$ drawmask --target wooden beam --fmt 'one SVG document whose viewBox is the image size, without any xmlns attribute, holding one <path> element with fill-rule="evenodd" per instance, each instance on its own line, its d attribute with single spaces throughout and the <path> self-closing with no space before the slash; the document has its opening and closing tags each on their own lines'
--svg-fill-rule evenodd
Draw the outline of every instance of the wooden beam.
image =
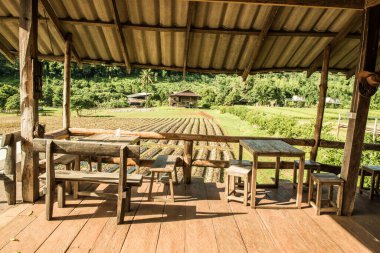
<svg viewBox="0 0 380 253">
<path fill-rule="evenodd" d="M 353 105 L 351 112 L 355 117 L 349 119 L 346 138 L 346 142 L 344 150 L 343 162 L 341 172 L 341 176 L 345 181 L 342 213 L 345 215 L 350 215 L 353 213 L 354 207 L 357 184 L 359 169 L 361 158 L 367 120 L 371 97 L 375 93 L 377 89 L 369 85 L 364 79 L 357 83 L 359 87 L 355 90 L 356 98 L 352 100 Z M 380 5 L 370 8 L 365 11 L 365 16 L 362 30 L 363 34 L 359 67 L 359 71 L 366 70 L 364 71 L 375 72 L 377 58 L 379 38 L 380 20 Z"/>
<path fill-rule="evenodd" d="M 245 81 L 250 73 L 253 66 L 257 59 L 268 32 L 275 19 L 279 9 L 279 7 L 272 7 L 265 21 L 262 29 L 258 37 L 255 42 L 255 46 L 252 54 L 251 59 L 248 65 L 245 69 L 242 76 L 243 80 Z"/>
<path fill-rule="evenodd" d="M 33 71 L 33 66 L 38 66 L 38 51 L 37 47 L 38 35 L 38 0 L 20 0 L 19 42 L 19 48 L 20 52 L 19 56 L 20 72 L 20 98 L 21 120 L 21 133 L 22 143 L 21 147 L 22 155 L 21 161 L 22 175 L 22 196 L 24 202 L 35 202 L 38 198 L 39 193 L 38 172 L 38 154 L 33 151 L 33 146 L 32 142 L 34 137 L 34 132 L 38 125 L 38 100 L 36 97 L 35 83 L 38 78 L 36 75 L 38 71 Z"/>
<path fill-rule="evenodd" d="M 57 31 L 59 36 L 64 43 L 66 40 L 67 34 L 64 29 L 62 24 L 59 19 L 51 5 L 50 6 L 49 0 L 41 0 L 41 3 L 45 10 L 50 20 L 54 25 L 54 26 Z M 81 66 L 81 60 L 73 44 L 72 46 L 72 54 L 74 57 L 77 63 Z"/>
<path fill-rule="evenodd" d="M 366 4 L 365 8 L 368 8 L 373 7 L 380 4 L 380 0 L 366 0 Z"/>
<path fill-rule="evenodd" d="M 320 143 L 321 138 L 321 134 L 323 123 L 324 114 L 326 98 L 327 94 L 328 82 L 328 78 L 329 64 L 331 49 L 329 45 L 324 49 L 323 56 L 323 63 L 322 67 L 320 84 L 319 89 L 319 99 L 317 113 L 315 128 L 314 137 L 315 143 L 313 147 L 312 148 L 310 155 L 310 160 L 315 161 L 316 161 L 318 150 Z"/>
<path fill-rule="evenodd" d="M 116 0 L 111 0 L 112 2 L 112 6 L 113 10 L 112 11 L 114 18 L 114 25 L 117 31 L 119 40 L 119 44 L 121 45 L 121 49 L 126 67 L 129 75 L 131 72 L 131 66 L 129 62 L 128 57 L 126 42 L 122 27 L 116 3 Z"/>
<path fill-rule="evenodd" d="M 191 0 L 189 1 L 206 2 L 232 3 L 253 4 L 281 6 L 306 7 L 323 8 L 348 9 L 355 9 L 360 10 L 364 9 L 365 5 L 364 0 L 347 0 L 343 1 L 339 0 L 322 0 L 318 1 L 314 0 Z"/>
<path fill-rule="evenodd" d="M 337 36 L 338 33 L 325 31 L 326 32 L 310 31 L 296 31 L 274 30 L 269 30 L 266 37 L 322 37 L 329 37 L 333 38 Z M 191 33 L 218 34 L 240 35 L 253 36 L 259 36 L 261 30 L 245 29 L 238 29 L 216 28 L 195 28 L 191 28 Z M 121 23 L 123 29 L 130 30 L 157 31 L 155 32 L 179 32 L 186 33 L 186 27 L 166 27 L 158 25 L 146 25 L 126 23 Z M 79 20 L 66 18 L 58 20 L 64 25 L 76 25 L 104 27 L 113 28 L 114 26 L 114 22 L 99 21 L 85 20 Z M 19 17 L 0 16 L 0 23 L 13 23 L 18 22 Z M 346 36 L 346 38 L 351 39 L 360 39 L 361 35 L 358 33 L 351 33 Z M 39 18 L 39 22 L 45 23 L 47 19 L 43 18 Z"/>
<path fill-rule="evenodd" d="M 65 46 L 64 67 L 64 77 L 63 98 L 63 128 L 67 130 L 70 126 L 70 119 L 71 115 L 70 111 L 70 107 L 71 85 L 71 66 L 72 44 L 72 38 L 71 34 L 68 34 L 65 42 Z"/>
<path fill-rule="evenodd" d="M 331 40 L 329 44 L 332 52 L 338 43 L 342 42 L 342 41 L 349 33 L 353 28 L 355 28 L 362 18 L 362 13 L 358 12 L 348 21 L 337 35 Z M 323 59 L 323 48 L 318 54 L 318 55 L 312 62 L 307 73 L 307 77 L 309 77 L 317 70 Z"/>
<path fill-rule="evenodd" d="M 1 34 L 0 36 L 0 52 L 7 60 L 13 64 L 17 63 L 16 62 L 16 58 L 11 52 L 3 43 L 3 42 L 5 39 Z"/>
<path fill-rule="evenodd" d="M 183 68 L 182 73 L 183 71 L 183 79 L 186 79 L 186 70 L 188 58 L 190 43 L 190 35 L 193 16 L 194 11 L 195 7 L 195 4 L 188 2 L 188 11 L 186 27 L 185 40 L 184 53 Z"/>
</svg>

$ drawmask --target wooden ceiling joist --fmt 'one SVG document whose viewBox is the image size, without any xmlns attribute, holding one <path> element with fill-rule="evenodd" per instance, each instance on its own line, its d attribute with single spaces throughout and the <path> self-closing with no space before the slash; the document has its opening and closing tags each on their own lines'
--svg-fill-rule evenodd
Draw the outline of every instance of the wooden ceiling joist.
<svg viewBox="0 0 380 253">
<path fill-rule="evenodd" d="M 187 60 L 188 58 L 190 43 L 190 32 L 191 28 L 192 20 L 194 9 L 194 3 L 189 2 L 188 5 L 188 11 L 186 27 L 185 41 L 184 52 L 183 68 L 182 73 L 183 71 L 183 79 L 187 78 L 186 77 Z"/>
<path fill-rule="evenodd" d="M 260 52 L 264 41 L 270 28 L 274 21 L 279 9 L 279 7 L 272 7 L 264 23 L 264 25 L 258 37 L 255 41 L 255 45 L 250 61 L 248 65 L 245 69 L 242 76 L 243 80 L 245 81 L 250 73 L 254 64 L 256 61 Z"/>
<path fill-rule="evenodd" d="M 111 0 L 112 2 L 113 13 L 114 19 L 114 25 L 116 29 L 119 36 L 120 43 L 118 44 L 122 47 L 121 49 L 126 68 L 127 68 L 128 74 L 130 74 L 132 69 L 131 68 L 131 64 L 129 63 L 127 49 L 126 42 L 122 27 L 117 7 L 116 2 L 115 0 Z"/>
<path fill-rule="evenodd" d="M 16 60 L 16 58 L 11 52 L 3 43 L 2 41 L 6 40 L 5 39 L 1 34 L 0 37 L 0 52 L 7 60 L 13 64 L 15 64 Z"/>
<path fill-rule="evenodd" d="M 41 0 L 41 3 L 45 10 L 50 20 L 54 25 L 54 26 L 58 33 L 62 41 L 65 42 L 68 34 L 64 29 L 62 24 L 56 14 L 49 1 L 47 0 Z M 74 44 L 72 44 L 72 54 L 77 63 L 81 66 L 81 60 L 75 48 Z"/>
<path fill-rule="evenodd" d="M 305 7 L 324 8 L 347 9 L 355 9 L 360 10 L 364 9 L 365 5 L 365 0 L 320 0 L 321 1 L 313 0 L 190 0 L 188 1 L 205 2 L 210 2 L 231 3 L 254 4 L 266 5 L 281 6 Z M 367 0 L 373 2 L 378 0 Z"/>
<path fill-rule="evenodd" d="M 329 44 L 333 52 L 334 47 L 339 43 L 345 38 L 346 38 L 349 33 L 353 28 L 357 26 L 358 22 L 361 22 L 362 17 L 362 13 L 356 13 L 354 17 L 347 22 L 339 33 L 331 40 Z M 310 77 L 318 68 L 321 64 L 323 58 L 323 54 L 324 48 L 322 48 L 318 54 L 318 55 L 312 62 L 307 73 L 307 77 Z"/>
</svg>

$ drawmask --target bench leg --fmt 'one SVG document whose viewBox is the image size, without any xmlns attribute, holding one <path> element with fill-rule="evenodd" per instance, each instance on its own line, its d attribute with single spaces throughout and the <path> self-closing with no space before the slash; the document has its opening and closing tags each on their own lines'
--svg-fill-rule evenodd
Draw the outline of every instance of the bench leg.
<svg viewBox="0 0 380 253">
<path fill-rule="evenodd" d="M 132 187 L 128 187 L 126 190 L 127 194 L 126 204 L 126 208 L 127 212 L 130 212 L 131 210 L 131 195 Z"/>
<path fill-rule="evenodd" d="M 65 181 L 65 187 L 66 191 L 68 194 L 72 194 L 72 183 L 69 181 Z M 71 163 L 66 165 L 65 164 L 65 168 L 66 172 L 68 170 L 73 170 L 75 165 Z"/>
<path fill-rule="evenodd" d="M 313 192 L 314 184 L 313 179 L 310 175 L 309 181 L 309 185 L 308 198 L 308 206 L 312 205 L 310 203 L 313 197 Z"/>
<path fill-rule="evenodd" d="M 151 173 L 151 177 L 149 189 L 148 198 L 149 202 L 152 198 L 151 195 L 152 194 L 152 190 L 154 181 L 154 174 L 156 173 L 152 172 Z"/>
<path fill-rule="evenodd" d="M 337 215 L 340 216 L 341 214 L 342 207 L 343 191 L 343 184 L 339 185 L 337 196 L 337 206 L 338 210 L 337 211 Z"/>
<path fill-rule="evenodd" d="M 73 197 L 74 199 L 78 199 L 79 183 L 80 182 L 74 182 L 72 183 Z M 80 158 L 78 155 L 75 160 L 74 167 L 75 167 L 74 170 L 76 171 L 80 171 Z"/>
<path fill-rule="evenodd" d="M 227 173 L 226 175 L 225 184 L 226 184 L 225 189 L 226 201 L 229 202 L 228 196 L 229 196 L 230 181 L 231 181 L 230 177 Z"/>
<path fill-rule="evenodd" d="M 54 194 L 54 182 L 53 182 L 47 178 L 46 181 L 46 193 L 45 198 L 46 214 L 46 218 L 49 222 L 52 218 L 53 212 Z"/>
<path fill-rule="evenodd" d="M 58 207 L 61 208 L 65 207 L 66 189 L 65 191 L 66 186 L 66 182 L 62 181 L 64 182 L 61 182 L 57 183 L 57 195 Z"/>
<path fill-rule="evenodd" d="M 276 166 L 275 170 L 276 168 L 275 177 L 275 187 L 278 188 L 279 184 L 280 168 L 280 157 L 276 157 L 276 165 L 274 166 Z"/>
<path fill-rule="evenodd" d="M 248 176 L 244 177 L 244 205 L 247 206 L 248 204 Z"/>
<path fill-rule="evenodd" d="M 380 179 L 380 174 L 378 173 L 376 173 L 377 180 L 376 181 L 375 191 L 378 193 L 379 189 Z"/>
<path fill-rule="evenodd" d="M 174 172 L 175 180 L 176 184 L 180 183 L 178 181 L 177 168 L 176 166 L 174 169 Z"/>
<path fill-rule="evenodd" d="M 124 218 L 125 214 L 126 204 L 127 192 L 125 190 L 121 193 L 123 194 L 118 194 L 117 207 L 117 224 L 122 224 L 124 222 Z"/>
<path fill-rule="evenodd" d="M 375 179 L 375 173 L 373 172 L 371 176 L 371 180 L 370 191 L 369 199 L 372 200 L 374 195 Z"/>
<path fill-rule="evenodd" d="M 169 182 L 171 197 L 171 201 L 174 202 L 175 202 L 174 193 L 174 189 L 172 175 L 173 174 L 169 173 Z"/>
<path fill-rule="evenodd" d="M 329 186 L 328 197 L 330 199 L 328 200 L 333 201 L 333 185 L 331 185 Z"/>
<path fill-rule="evenodd" d="M 318 182 L 317 184 L 317 188 L 316 203 L 316 215 L 320 215 L 321 204 L 322 196 L 322 184 L 321 186 Z"/>
<path fill-rule="evenodd" d="M 359 193 L 362 194 L 364 186 L 364 170 L 363 168 L 360 170 L 361 176 L 360 180 Z"/>
</svg>

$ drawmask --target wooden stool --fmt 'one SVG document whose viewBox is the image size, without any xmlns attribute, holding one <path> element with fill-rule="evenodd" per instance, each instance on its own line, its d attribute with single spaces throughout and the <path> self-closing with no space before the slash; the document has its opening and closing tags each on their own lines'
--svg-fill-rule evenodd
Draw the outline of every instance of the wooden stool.
<svg viewBox="0 0 380 253">
<path fill-rule="evenodd" d="M 306 160 L 304 170 L 307 171 L 307 179 L 306 184 L 308 187 L 310 179 L 310 175 L 312 172 L 313 174 L 316 169 L 317 173 L 320 173 L 320 163 L 310 160 Z M 295 189 L 297 186 L 297 171 L 299 167 L 299 160 L 295 160 L 294 162 L 293 171 L 293 188 Z"/>
<path fill-rule="evenodd" d="M 308 204 L 313 206 L 316 210 L 316 214 L 318 215 L 322 212 L 336 212 L 337 215 L 341 215 L 342 201 L 344 182 L 345 181 L 332 173 L 315 173 L 311 175 L 309 183 L 309 187 Z M 329 186 L 328 199 L 322 199 L 322 189 L 324 185 Z M 336 203 L 334 203 L 333 198 L 333 187 L 334 185 L 338 186 L 338 192 L 337 194 Z M 312 201 L 313 195 L 313 189 L 314 181 L 317 185 L 317 189 L 316 202 Z M 327 207 L 322 207 L 322 201 L 327 201 Z"/>
<path fill-rule="evenodd" d="M 377 194 L 379 194 L 380 173 L 380 166 L 363 166 L 361 169 L 361 175 L 359 192 L 361 195 L 364 190 L 367 191 L 369 191 L 369 199 L 372 200 L 376 191 Z M 371 178 L 371 181 L 370 188 L 364 188 L 364 178 L 366 175 L 364 174 L 370 174 Z"/>
<path fill-rule="evenodd" d="M 226 185 L 225 189 L 227 201 L 233 200 L 238 201 L 244 203 L 244 205 L 248 205 L 248 197 L 249 199 L 248 192 L 251 172 L 252 170 L 252 162 L 245 160 L 230 160 L 230 167 L 226 171 Z M 242 186 L 243 184 L 243 190 L 237 188 L 241 186 L 241 184 L 235 181 L 236 178 L 243 180 Z M 230 184 L 232 178 L 233 180 L 233 190 L 234 191 L 230 192 Z M 241 197 L 235 195 L 236 193 L 244 195 Z"/>
<path fill-rule="evenodd" d="M 172 177 L 172 173 L 174 172 L 175 176 L 175 180 L 178 184 L 178 180 L 176 168 L 179 158 L 178 156 L 159 155 L 155 161 L 150 169 L 151 175 L 150 187 L 149 189 L 148 200 L 166 201 L 169 200 L 173 202 L 175 201 L 174 196 L 174 189 Z M 171 195 L 171 199 L 161 198 L 154 198 L 151 196 L 155 173 L 159 174 L 160 173 L 168 173 L 169 179 L 169 183 Z"/>
</svg>

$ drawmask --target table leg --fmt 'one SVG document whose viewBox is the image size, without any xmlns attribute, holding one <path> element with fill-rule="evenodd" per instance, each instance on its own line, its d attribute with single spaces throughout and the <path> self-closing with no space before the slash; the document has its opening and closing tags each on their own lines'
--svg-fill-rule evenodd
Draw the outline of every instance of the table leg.
<svg viewBox="0 0 380 253">
<path fill-rule="evenodd" d="M 241 161 L 243 158 L 243 148 L 239 143 L 239 160 Z"/>
<path fill-rule="evenodd" d="M 279 185 L 279 181 L 280 167 L 280 157 L 276 157 L 276 166 L 275 171 L 276 169 L 275 174 L 275 186 L 277 189 Z"/>
<path fill-rule="evenodd" d="M 253 158 L 252 174 L 251 187 L 251 208 L 255 208 L 256 206 L 256 191 L 257 179 L 258 161 L 258 156 L 256 155 L 254 155 Z"/>
<path fill-rule="evenodd" d="M 299 165 L 299 169 L 298 182 L 297 189 L 296 206 L 299 208 L 301 208 L 302 202 L 303 182 L 304 173 L 305 157 L 303 156 L 300 157 Z"/>
</svg>

